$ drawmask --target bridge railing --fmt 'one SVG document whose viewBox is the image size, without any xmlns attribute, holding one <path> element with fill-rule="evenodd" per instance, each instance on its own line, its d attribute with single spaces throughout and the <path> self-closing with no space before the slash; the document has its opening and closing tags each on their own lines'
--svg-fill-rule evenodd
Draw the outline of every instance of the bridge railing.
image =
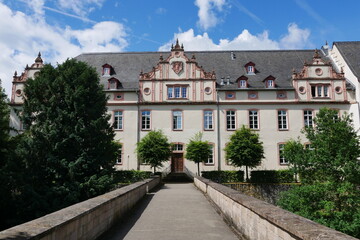
<svg viewBox="0 0 360 240">
<path fill-rule="evenodd" d="M 155 187 L 160 183 L 160 178 L 157 176 L 138 182 L 85 201 L 71 206 L 34 220 L 0 232 L 0 239 L 26 239 L 59 240 L 66 239 L 89 240 L 96 239 L 106 231 L 140 200 L 146 193 Z"/>
</svg>

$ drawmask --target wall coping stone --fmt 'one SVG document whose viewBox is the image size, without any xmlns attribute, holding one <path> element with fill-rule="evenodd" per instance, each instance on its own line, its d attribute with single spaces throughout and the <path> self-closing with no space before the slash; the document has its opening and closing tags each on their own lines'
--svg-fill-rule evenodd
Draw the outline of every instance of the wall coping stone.
<svg viewBox="0 0 360 240">
<path fill-rule="evenodd" d="M 56 228 L 58 228 L 84 216 L 96 210 L 100 206 L 113 201 L 127 194 L 136 190 L 140 187 L 148 184 L 155 180 L 159 181 L 159 177 L 157 176 L 152 177 L 152 178 L 137 182 L 112 191 L 84 201 L 59 210 L 41 217 L 19 225 L 13 227 L 0 232 L 0 239 L 40 239 L 48 234 Z"/>
<path fill-rule="evenodd" d="M 275 225 L 288 233 L 298 239 L 311 240 L 317 239 L 328 240 L 333 239 L 352 240 L 356 240 L 356 238 L 350 236 L 300 216 L 266 202 L 247 195 L 223 185 L 211 181 L 199 176 L 195 176 L 198 180 L 206 184 L 215 190 L 230 198 L 235 202 L 247 208 L 262 218 Z"/>
</svg>

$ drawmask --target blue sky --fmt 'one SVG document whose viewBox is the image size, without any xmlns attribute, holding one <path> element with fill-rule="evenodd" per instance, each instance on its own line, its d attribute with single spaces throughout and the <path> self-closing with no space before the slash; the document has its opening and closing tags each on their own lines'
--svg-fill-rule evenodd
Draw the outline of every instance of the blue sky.
<svg viewBox="0 0 360 240">
<path fill-rule="evenodd" d="M 184 44 L 185 50 L 243 50 L 282 49 L 299 49 L 320 48 L 327 40 L 331 46 L 333 41 L 360 41 L 360 0 L 337 1 L 333 0 L 255 0 L 251 1 L 239 0 L 126 0 L 0 0 L 0 51 L 0 77 L 8 95 L 10 95 L 12 76 L 15 70 L 19 73 L 23 71 L 26 64 L 31 64 L 40 50 L 46 63 L 56 64 L 85 52 L 151 51 L 167 51 L 177 38 Z"/>
</svg>

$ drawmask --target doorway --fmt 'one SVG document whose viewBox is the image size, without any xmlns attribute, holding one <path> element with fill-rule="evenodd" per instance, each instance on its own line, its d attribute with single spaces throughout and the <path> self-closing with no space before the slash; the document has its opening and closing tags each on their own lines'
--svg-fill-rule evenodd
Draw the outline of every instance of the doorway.
<svg viewBox="0 0 360 240">
<path fill-rule="evenodd" d="M 183 153 L 173 153 L 171 159 L 171 172 L 183 172 L 184 170 L 184 164 Z"/>
</svg>

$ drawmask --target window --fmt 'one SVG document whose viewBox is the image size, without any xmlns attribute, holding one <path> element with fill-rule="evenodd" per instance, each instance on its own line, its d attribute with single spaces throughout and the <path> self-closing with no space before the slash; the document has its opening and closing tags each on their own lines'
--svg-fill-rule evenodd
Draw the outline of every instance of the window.
<svg viewBox="0 0 360 240">
<path fill-rule="evenodd" d="M 239 87 L 242 88 L 246 88 L 247 86 L 247 80 L 240 80 L 239 83 Z"/>
<path fill-rule="evenodd" d="M 168 99 L 181 98 L 187 98 L 187 86 L 169 86 L 168 89 Z"/>
<path fill-rule="evenodd" d="M 173 111 L 173 130 L 182 130 L 182 111 Z"/>
<path fill-rule="evenodd" d="M 108 67 L 104 67 L 103 71 L 103 75 L 106 76 L 110 76 L 110 68 Z"/>
<path fill-rule="evenodd" d="M 277 99 L 286 99 L 287 97 L 287 93 L 285 92 L 277 92 Z"/>
<path fill-rule="evenodd" d="M 122 130 L 123 128 L 123 112 L 121 111 L 115 111 L 114 114 L 114 129 L 117 130 Z"/>
<path fill-rule="evenodd" d="M 226 122 L 227 130 L 235 130 L 236 126 L 236 118 L 235 111 L 233 110 L 229 110 L 227 111 L 226 112 Z"/>
<path fill-rule="evenodd" d="M 142 111 L 142 120 L 141 127 L 142 125 L 142 130 L 150 130 L 151 128 L 151 115 L 150 111 L 146 110 L 147 111 Z"/>
<path fill-rule="evenodd" d="M 248 75 L 254 75 L 256 71 L 255 66 L 256 65 L 252 62 L 248 62 L 245 66 L 245 70 Z"/>
<path fill-rule="evenodd" d="M 278 129 L 281 130 L 286 130 L 288 129 L 287 120 L 287 111 L 285 110 L 278 110 Z"/>
<path fill-rule="evenodd" d="M 214 164 L 214 148 L 213 144 L 209 144 L 211 147 L 211 153 L 208 158 L 204 163 L 207 165 L 211 165 Z"/>
<path fill-rule="evenodd" d="M 110 80 L 109 83 L 109 89 L 117 89 L 117 84 L 116 80 L 112 79 L 114 80 Z"/>
<path fill-rule="evenodd" d="M 313 115 L 312 110 L 304 110 L 304 126 L 307 127 L 312 127 L 313 125 Z"/>
<path fill-rule="evenodd" d="M 209 110 L 205 110 L 207 111 L 204 111 L 204 130 L 213 130 L 213 111 Z"/>
<path fill-rule="evenodd" d="M 250 73 L 254 73 L 254 67 L 252 66 L 248 66 L 247 68 L 247 72 Z"/>
<path fill-rule="evenodd" d="M 280 165 L 287 165 L 288 163 L 289 162 L 285 159 L 284 152 L 284 148 L 285 144 L 279 144 L 278 147 L 279 151 L 278 155 L 279 153 L 279 159 Z"/>
<path fill-rule="evenodd" d="M 116 160 L 116 164 L 120 164 L 119 165 L 123 164 L 122 157 L 122 151 L 123 153 L 122 149 L 122 145 L 121 148 L 119 150 Z"/>
<path fill-rule="evenodd" d="M 275 84 L 274 85 L 274 80 L 267 80 L 267 88 L 274 88 Z"/>
<path fill-rule="evenodd" d="M 226 93 L 225 99 L 235 99 L 235 92 L 226 92 L 225 95 Z"/>
<path fill-rule="evenodd" d="M 313 98 L 328 98 L 329 96 L 329 86 L 327 85 L 312 85 L 311 88 L 311 94 Z"/>
<path fill-rule="evenodd" d="M 249 128 L 252 129 L 259 129 L 258 118 L 258 111 L 256 110 L 249 110 Z"/>
<path fill-rule="evenodd" d="M 183 152 L 183 144 L 177 143 L 175 144 L 173 144 L 172 151 L 175 152 Z"/>
<path fill-rule="evenodd" d="M 258 93 L 256 92 L 248 92 L 248 99 L 258 99 Z"/>
<path fill-rule="evenodd" d="M 122 93 L 115 93 L 114 96 L 114 100 L 120 101 L 123 100 L 124 94 Z"/>
</svg>

